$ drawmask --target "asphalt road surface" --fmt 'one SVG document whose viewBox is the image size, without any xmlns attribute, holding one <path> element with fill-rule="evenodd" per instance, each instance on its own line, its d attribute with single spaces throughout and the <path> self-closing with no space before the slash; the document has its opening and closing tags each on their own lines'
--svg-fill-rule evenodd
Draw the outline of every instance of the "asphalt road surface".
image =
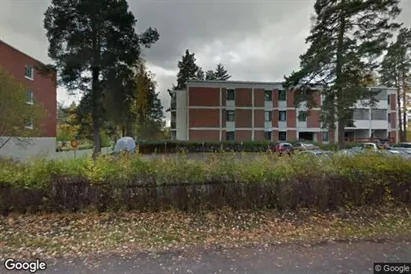
<svg viewBox="0 0 411 274">
<path fill-rule="evenodd" d="M 311 273 L 315 274 L 356 273 L 373 273 L 373 262 L 411 262 L 411 244 L 407 242 L 389 242 L 381 243 L 361 242 L 359 243 L 334 243 L 310 247 L 296 246 L 279 246 L 260 248 L 243 248 L 223 250 L 199 251 L 189 253 L 177 252 L 152 255 L 137 255 L 127 258 L 112 256 L 101 257 L 86 261 L 78 259 L 70 262 L 62 260 L 55 265 L 50 265 L 46 271 L 36 273 L 58 273 L 62 274 L 75 273 L 106 273 L 110 274 L 133 273 L 196 273 L 200 274 L 221 273 Z"/>
</svg>

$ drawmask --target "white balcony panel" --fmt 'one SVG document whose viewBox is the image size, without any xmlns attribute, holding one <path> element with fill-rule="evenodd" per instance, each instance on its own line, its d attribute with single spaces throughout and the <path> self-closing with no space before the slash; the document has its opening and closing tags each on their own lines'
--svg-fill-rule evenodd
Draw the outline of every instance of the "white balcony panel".
<svg viewBox="0 0 411 274">
<path fill-rule="evenodd" d="M 287 107 L 286 101 L 278 101 L 278 105 L 279 109 L 286 109 Z"/>
<path fill-rule="evenodd" d="M 273 107 L 273 102 L 271 101 L 264 101 L 264 105 L 265 109 L 272 109 Z"/>
<path fill-rule="evenodd" d="M 281 129 L 286 129 L 287 128 L 287 124 L 286 121 L 279 121 L 278 123 L 278 127 Z"/>
<path fill-rule="evenodd" d="M 229 107 L 235 107 L 235 100 L 226 100 L 226 106 Z"/>
<path fill-rule="evenodd" d="M 297 121 L 297 128 L 300 129 L 307 129 L 307 122 L 305 121 Z"/>
<path fill-rule="evenodd" d="M 233 121 L 226 121 L 226 131 L 230 131 L 235 130 L 235 122 Z"/>
</svg>

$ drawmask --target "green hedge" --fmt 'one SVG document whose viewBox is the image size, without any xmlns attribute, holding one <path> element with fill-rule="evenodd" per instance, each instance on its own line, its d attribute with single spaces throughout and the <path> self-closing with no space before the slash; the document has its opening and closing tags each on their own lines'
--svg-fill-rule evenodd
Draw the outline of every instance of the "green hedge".
<svg viewBox="0 0 411 274">
<path fill-rule="evenodd" d="M 259 208 L 293 209 L 301 207 L 308 207 L 320 210 L 331 209 L 341 206 L 375 205 L 388 202 L 411 203 L 411 161 L 396 157 L 391 157 L 374 154 L 364 154 L 353 157 L 338 156 L 321 159 L 309 157 L 278 157 L 269 153 L 262 153 L 258 155 L 231 153 L 210 153 L 206 160 L 190 160 L 183 154 L 151 160 L 146 160 L 138 156 L 110 157 L 100 158 L 95 161 L 87 158 L 53 161 L 49 160 L 35 160 L 28 164 L 0 161 L 0 210 L 4 215 L 12 211 L 24 212 L 47 211 L 73 211 L 90 209 L 105 210 L 159 210 L 173 208 L 183 210 L 196 210 L 217 208 L 226 206 L 244 209 Z"/>
<path fill-rule="evenodd" d="M 138 143 L 140 154 L 163 153 L 174 153 L 183 151 L 192 153 L 197 152 L 211 152 L 224 151 L 247 152 L 265 152 L 275 143 L 268 141 L 251 141 L 241 142 L 233 141 L 211 142 L 180 141 L 175 141 L 165 140 L 167 141 L 145 142 Z M 322 144 L 311 142 L 316 145 L 321 149 L 334 151 L 337 150 L 337 145 L 333 144 Z M 345 147 L 349 148 L 358 145 L 357 143 L 347 143 Z M 292 141 L 290 143 L 294 144 L 298 141 Z"/>
</svg>

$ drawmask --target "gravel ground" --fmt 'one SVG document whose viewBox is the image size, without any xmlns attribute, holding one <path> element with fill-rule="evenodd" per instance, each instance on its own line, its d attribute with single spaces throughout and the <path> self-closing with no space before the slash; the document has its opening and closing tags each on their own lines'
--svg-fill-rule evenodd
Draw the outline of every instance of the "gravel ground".
<svg viewBox="0 0 411 274">
<path fill-rule="evenodd" d="M 131 273 L 196 273 L 200 274 L 221 273 L 311 273 L 315 274 L 328 273 L 372 273 L 373 262 L 411 262 L 411 250 L 409 242 L 390 241 L 381 243 L 371 242 L 343 243 L 331 243 L 322 245 L 305 247 L 299 245 L 264 247 L 242 248 L 235 249 L 182 252 L 178 252 L 158 254 L 142 254 L 129 257 L 104 256 L 90 260 L 77 259 L 72 261 L 58 261 L 54 266 L 50 265 L 46 271 L 37 273 L 59 273 L 63 274 L 74 273 L 106 273 L 110 274 Z"/>
</svg>

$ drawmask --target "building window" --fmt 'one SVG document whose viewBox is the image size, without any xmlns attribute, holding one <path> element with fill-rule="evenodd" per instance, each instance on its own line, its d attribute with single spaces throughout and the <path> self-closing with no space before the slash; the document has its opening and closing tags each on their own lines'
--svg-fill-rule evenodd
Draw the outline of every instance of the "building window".
<svg viewBox="0 0 411 274">
<path fill-rule="evenodd" d="M 272 101 L 272 91 L 270 90 L 265 90 L 265 94 L 264 95 L 265 101 Z"/>
<path fill-rule="evenodd" d="M 33 92 L 32 90 L 28 90 L 26 94 L 26 103 L 29 104 L 34 104 L 34 99 Z"/>
<path fill-rule="evenodd" d="M 286 111 L 279 111 L 279 121 L 286 121 L 286 115 L 287 117 L 286 112 Z"/>
<path fill-rule="evenodd" d="M 328 142 L 329 140 L 329 132 L 323 132 L 322 135 L 322 141 L 324 142 Z"/>
<path fill-rule="evenodd" d="M 303 111 L 301 112 L 299 112 L 298 117 L 298 121 L 301 122 L 306 122 L 307 118 L 307 113 Z"/>
<path fill-rule="evenodd" d="M 281 101 L 286 101 L 286 91 L 284 90 L 279 90 L 278 96 L 278 100 Z"/>
<path fill-rule="evenodd" d="M 391 115 L 392 114 L 388 113 L 388 121 L 390 124 L 391 120 Z"/>
<path fill-rule="evenodd" d="M 235 111 L 231 110 L 227 110 L 226 113 L 226 121 L 235 121 Z"/>
<path fill-rule="evenodd" d="M 226 94 L 226 100 L 235 100 L 235 90 L 233 89 L 227 89 Z"/>
<path fill-rule="evenodd" d="M 229 141 L 234 141 L 235 139 L 235 132 L 233 131 L 229 131 L 231 132 L 226 132 L 226 140 Z"/>
<path fill-rule="evenodd" d="M 265 111 L 265 121 L 267 122 L 272 121 L 272 111 Z"/>
<path fill-rule="evenodd" d="M 29 118 L 31 119 L 27 119 L 25 123 L 25 128 L 29 129 L 33 129 L 33 119 Z"/>
<path fill-rule="evenodd" d="M 371 119 L 374 120 L 385 120 L 385 118 L 387 114 L 386 110 L 384 109 L 373 109 L 371 112 Z"/>
<path fill-rule="evenodd" d="M 265 140 L 272 140 L 272 132 L 270 131 L 266 131 L 265 134 Z"/>
<path fill-rule="evenodd" d="M 29 65 L 26 65 L 25 68 L 25 77 L 32 80 L 34 79 L 34 74 L 33 67 Z"/>
<path fill-rule="evenodd" d="M 391 97 L 389 94 L 387 97 L 387 101 L 388 105 L 390 105 Z"/>
<path fill-rule="evenodd" d="M 281 141 L 286 141 L 287 139 L 287 132 L 285 131 L 279 131 L 278 136 L 278 140 Z"/>
</svg>

